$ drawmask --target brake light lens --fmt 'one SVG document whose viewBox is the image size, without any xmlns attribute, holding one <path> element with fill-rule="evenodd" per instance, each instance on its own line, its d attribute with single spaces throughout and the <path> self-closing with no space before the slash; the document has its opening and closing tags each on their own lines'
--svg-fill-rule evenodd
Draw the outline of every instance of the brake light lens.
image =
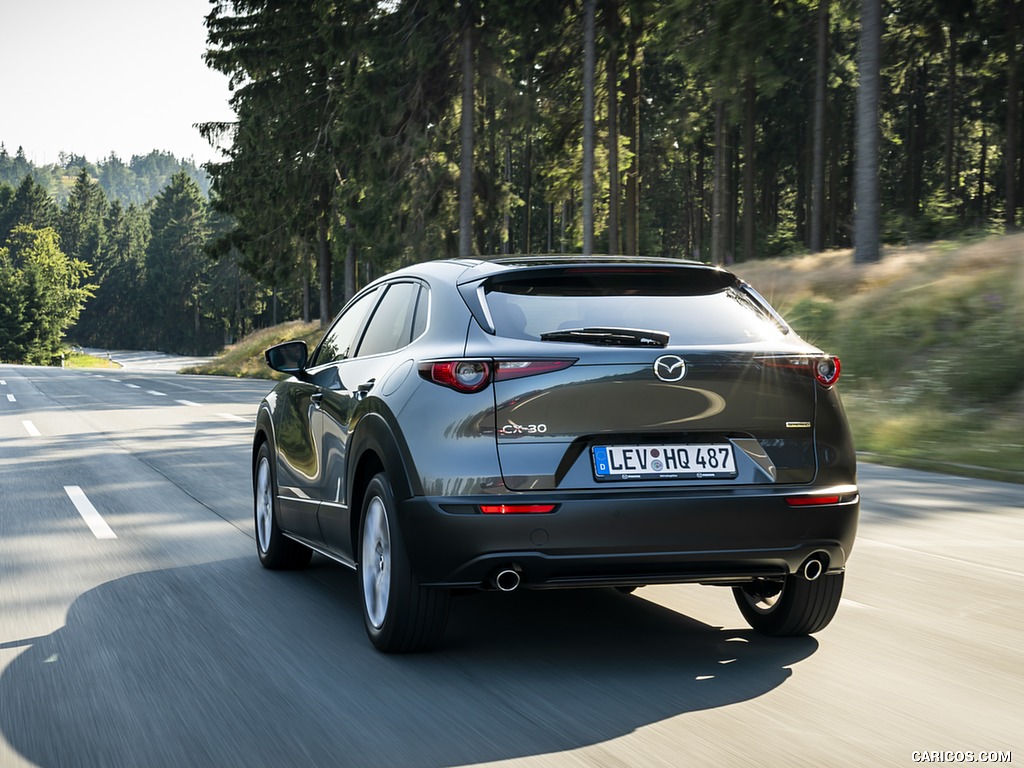
<svg viewBox="0 0 1024 768">
<path fill-rule="evenodd" d="M 496 361 L 484 360 L 458 360 L 427 362 L 419 364 L 420 376 L 437 384 L 465 393 L 474 393 L 483 390 L 493 381 L 501 381 L 526 377 L 564 369 L 577 361 L 572 359 L 503 360 Z"/>
<path fill-rule="evenodd" d="M 499 381 L 526 377 L 565 369 L 574 364 L 577 359 L 543 359 L 539 360 L 496 361 L 495 380 Z"/>
<path fill-rule="evenodd" d="M 481 512 L 485 514 L 539 514 L 550 513 L 555 509 L 555 505 L 551 504 L 497 504 L 493 505 L 480 505 Z"/>
<path fill-rule="evenodd" d="M 841 364 L 839 358 L 835 356 L 827 356 L 823 358 L 817 358 L 814 362 L 814 371 L 816 380 L 824 387 L 831 387 L 837 382 L 840 376 L 841 368 Z"/>
<path fill-rule="evenodd" d="M 840 377 L 841 367 L 840 359 L 835 356 L 807 357 L 797 356 L 766 356 L 758 359 L 765 365 L 775 368 L 782 368 L 800 372 L 806 372 L 811 373 L 819 384 L 825 388 L 829 388 L 836 384 Z"/>
<path fill-rule="evenodd" d="M 421 373 L 427 374 L 427 378 L 436 383 L 465 393 L 477 392 L 483 389 L 491 382 L 491 365 L 487 362 L 483 361 L 461 360 L 457 361 L 433 362 L 421 368 Z"/>
</svg>

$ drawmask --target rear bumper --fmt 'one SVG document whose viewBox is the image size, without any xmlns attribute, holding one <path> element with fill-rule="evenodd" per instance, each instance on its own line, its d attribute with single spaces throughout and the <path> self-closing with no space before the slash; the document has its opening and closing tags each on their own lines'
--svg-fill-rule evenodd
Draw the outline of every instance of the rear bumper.
<svg viewBox="0 0 1024 768">
<path fill-rule="evenodd" d="M 823 559 L 830 574 L 842 571 L 851 552 L 858 524 L 859 498 L 855 485 L 825 490 L 840 495 L 840 503 L 815 506 L 791 507 L 785 497 L 808 492 L 806 487 L 796 490 L 736 491 L 698 495 L 664 494 L 593 495 L 531 494 L 523 501 L 557 504 L 555 511 L 547 514 L 485 515 L 475 511 L 474 499 L 413 497 L 399 504 L 399 520 L 412 565 L 423 585 L 441 587 L 488 587 L 498 572 L 509 567 L 519 572 L 523 586 L 533 588 L 680 583 L 740 584 L 760 577 L 778 577 L 796 572 L 811 556 Z M 479 499 L 479 503 L 495 503 L 494 496 Z"/>
</svg>

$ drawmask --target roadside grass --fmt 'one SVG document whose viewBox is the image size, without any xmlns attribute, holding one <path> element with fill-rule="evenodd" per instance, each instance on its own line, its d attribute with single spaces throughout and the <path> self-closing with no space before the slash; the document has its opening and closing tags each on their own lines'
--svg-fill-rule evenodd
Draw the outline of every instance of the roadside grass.
<svg viewBox="0 0 1024 768">
<path fill-rule="evenodd" d="M 87 368 L 110 369 L 118 369 L 120 366 L 108 359 L 82 353 L 71 350 L 65 353 L 64 367 L 69 368 Z"/>
<path fill-rule="evenodd" d="M 844 372 L 839 385 L 858 448 L 874 461 L 1024 483 L 1024 235 L 1011 235 L 970 242 L 938 242 L 922 246 L 887 249 L 881 263 L 855 266 L 849 250 L 736 265 L 734 269 L 777 307 L 801 336 L 841 358 Z"/>
<path fill-rule="evenodd" d="M 279 343 L 295 339 L 305 340 L 311 349 L 320 339 L 322 332 L 318 322 L 306 323 L 299 321 L 292 321 L 280 325 L 254 332 L 237 343 L 228 347 L 213 360 L 206 364 L 185 369 L 181 373 L 194 374 L 203 374 L 254 378 L 281 379 L 285 377 L 267 367 L 263 354 L 265 349 Z"/>
</svg>

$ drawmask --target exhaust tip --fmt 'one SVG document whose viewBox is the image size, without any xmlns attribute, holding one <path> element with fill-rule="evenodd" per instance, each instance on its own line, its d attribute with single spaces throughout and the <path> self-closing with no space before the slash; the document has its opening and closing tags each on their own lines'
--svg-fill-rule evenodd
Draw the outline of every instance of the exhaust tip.
<svg viewBox="0 0 1024 768">
<path fill-rule="evenodd" d="M 824 572 L 825 568 L 822 560 L 816 557 L 811 557 L 804 565 L 801 570 L 801 573 L 806 580 L 811 581 L 817 580 Z"/>
<path fill-rule="evenodd" d="M 512 592 L 520 586 L 521 578 L 519 572 L 512 568 L 506 568 L 498 572 L 494 579 L 494 583 L 498 590 L 505 592 Z"/>
</svg>

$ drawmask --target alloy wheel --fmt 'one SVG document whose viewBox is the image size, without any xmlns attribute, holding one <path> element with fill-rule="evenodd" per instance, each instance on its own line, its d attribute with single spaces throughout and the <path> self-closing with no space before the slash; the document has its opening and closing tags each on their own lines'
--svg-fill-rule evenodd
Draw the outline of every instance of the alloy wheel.
<svg viewBox="0 0 1024 768">
<path fill-rule="evenodd" d="M 256 482 L 255 503 L 256 532 L 260 551 L 265 553 L 269 550 L 271 539 L 273 520 L 273 496 L 269 461 L 266 457 L 262 457 L 258 465 Z"/>
<path fill-rule="evenodd" d="M 362 575 L 363 597 L 368 619 L 374 628 L 379 629 L 383 626 L 387 612 L 391 589 L 391 578 L 392 564 L 391 541 L 386 508 L 380 497 L 374 497 L 368 505 L 363 531 L 360 566 Z"/>
</svg>

